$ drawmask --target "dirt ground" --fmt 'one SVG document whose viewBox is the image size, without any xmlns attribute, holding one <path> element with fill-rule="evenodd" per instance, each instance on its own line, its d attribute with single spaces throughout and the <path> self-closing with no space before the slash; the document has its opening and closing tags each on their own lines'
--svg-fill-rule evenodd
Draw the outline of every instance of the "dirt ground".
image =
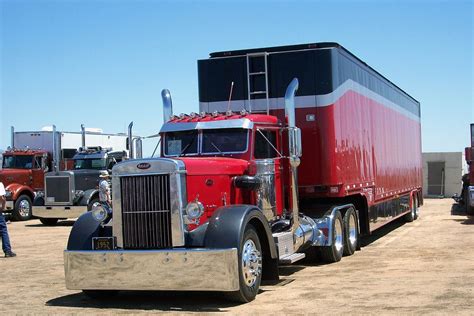
<svg viewBox="0 0 474 316">
<path fill-rule="evenodd" d="M 463 212 L 452 207 L 452 199 L 425 200 L 420 218 L 412 223 L 394 222 L 363 241 L 363 249 L 335 264 L 306 263 L 281 268 L 282 281 L 275 285 L 264 285 L 261 292 L 253 302 L 241 305 L 228 302 L 217 293 L 197 292 L 122 292 L 115 298 L 104 301 L 91 300 L 80 292 L 66 290 L 64 282 L 63 253 L 73 221 L 62 222 L 56 227 L 45 227 L 36 220 L 25 222 L 14 222 L 8 225 L 14 250 L 19 256 L 15 258 L 0 258 L 0 267 L 3 276 L 0 282 L 0 314 L 128 314 L 170 312 L 180 313 L 203 312 L 224 312 L 246 314 L 305 314 L 310 313 L 339 314 L 347 313 L 358 314 L 474 314 L 474 217 L 468 218 Z"/>
</svg>

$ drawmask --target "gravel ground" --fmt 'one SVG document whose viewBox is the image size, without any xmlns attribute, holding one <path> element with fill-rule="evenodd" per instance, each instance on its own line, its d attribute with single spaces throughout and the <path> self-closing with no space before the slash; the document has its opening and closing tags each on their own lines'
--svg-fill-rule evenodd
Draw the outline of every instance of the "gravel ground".
<svg viewBox="0 0 474 316">
<path fill-rule="evenodd" d="M 306 263 L 280 268 L 281 280 L 277 285 L 263 285 L 261 292 L 253 302 L 241 305 L 228 302 L 217 293 L 199 292 L 122 292 L 113 299 L 98 301 L 87 298 L 81 292 L 66 290 L 64 283 L 63 253 L 73 221 L 60 222 L 57 227 L 44 227 L 37 219 L 26 222 L 14 222 L 8 225 L 14 250 L 19 256 L 15 258 L 0 258 L 0 267 L 3 272 L 0 294 L 0 314 L 133 314 L 167 312 L 184 313 L 201 312 L 229 312 L 235 314 L 301 314 L 314 313 L 337 314 L 349 313 L 358 314 L 474 314 L 474 217 L 468 217 L 454 207 L 451 199 L 426 199 L 419 219 L 411 223 L 395 222 L 363 240 L 363 249 L 335 264 Z"/>
</svg>

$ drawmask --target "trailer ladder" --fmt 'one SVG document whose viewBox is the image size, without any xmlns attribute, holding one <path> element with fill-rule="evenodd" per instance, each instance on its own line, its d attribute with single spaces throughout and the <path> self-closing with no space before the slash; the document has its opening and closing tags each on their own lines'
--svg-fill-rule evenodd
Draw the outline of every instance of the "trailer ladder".
<svg viewBox="0 0 474 316">
<path fill-rule="evenodd" d="M 263 99 L 257 96 L 265 95 L 266 103 L 266 113 L 269 114 L 269 104 L 268 73 L 267 52 L 263 52 L 261 53 L 251 53 L 246 55 L 247 67 L 247 75 L 248 95 L 249 111 L 252 112 L 252 100 L 259 99 Z M 265 89 L 257 89 L 257 79 L 264 75 Z M 263 60 L 263 69 L 257 67 L 262 64 Z"/>
</svg>

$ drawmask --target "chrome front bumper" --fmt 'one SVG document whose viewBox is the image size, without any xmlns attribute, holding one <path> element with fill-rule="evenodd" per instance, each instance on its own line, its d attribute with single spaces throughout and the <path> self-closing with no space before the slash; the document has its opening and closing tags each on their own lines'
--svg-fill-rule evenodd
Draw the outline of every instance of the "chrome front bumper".
<svg viewBox="0 0 474 316">
<path fill-rule="evenodd" d="M 32 211 L 32 215 L 37 217 L 44 218 L 76 218 L 78 217 L 87 211 L 87 206 L 33 206 Z"/>
<path fill-rule="evenodd" d="M 66 287 L 71 290 L 175 290 L 198 291 L 235 291 L 239 289 L 238 260 L 236 247 L 228 249 L 184 249 L 137 251 L 126 250 L 108 251 L 64 251 L 64 260 Z"/>
</svg>

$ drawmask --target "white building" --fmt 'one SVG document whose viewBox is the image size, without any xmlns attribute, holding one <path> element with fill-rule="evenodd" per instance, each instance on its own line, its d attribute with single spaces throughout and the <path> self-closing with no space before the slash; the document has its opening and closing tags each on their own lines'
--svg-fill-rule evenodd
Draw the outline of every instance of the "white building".
<svg viewBox="0 0 474 316">
<path fill-rule="evenodd" d="M 461 179 L 463 174 L 467 171 L 464 154 L 463 152 L 437 152 L 433 153 L 423 153 L 423 195 L 426 197 L 451 197 L 456 193 L 460 195 L 462 183 Z"/>
</svg>

